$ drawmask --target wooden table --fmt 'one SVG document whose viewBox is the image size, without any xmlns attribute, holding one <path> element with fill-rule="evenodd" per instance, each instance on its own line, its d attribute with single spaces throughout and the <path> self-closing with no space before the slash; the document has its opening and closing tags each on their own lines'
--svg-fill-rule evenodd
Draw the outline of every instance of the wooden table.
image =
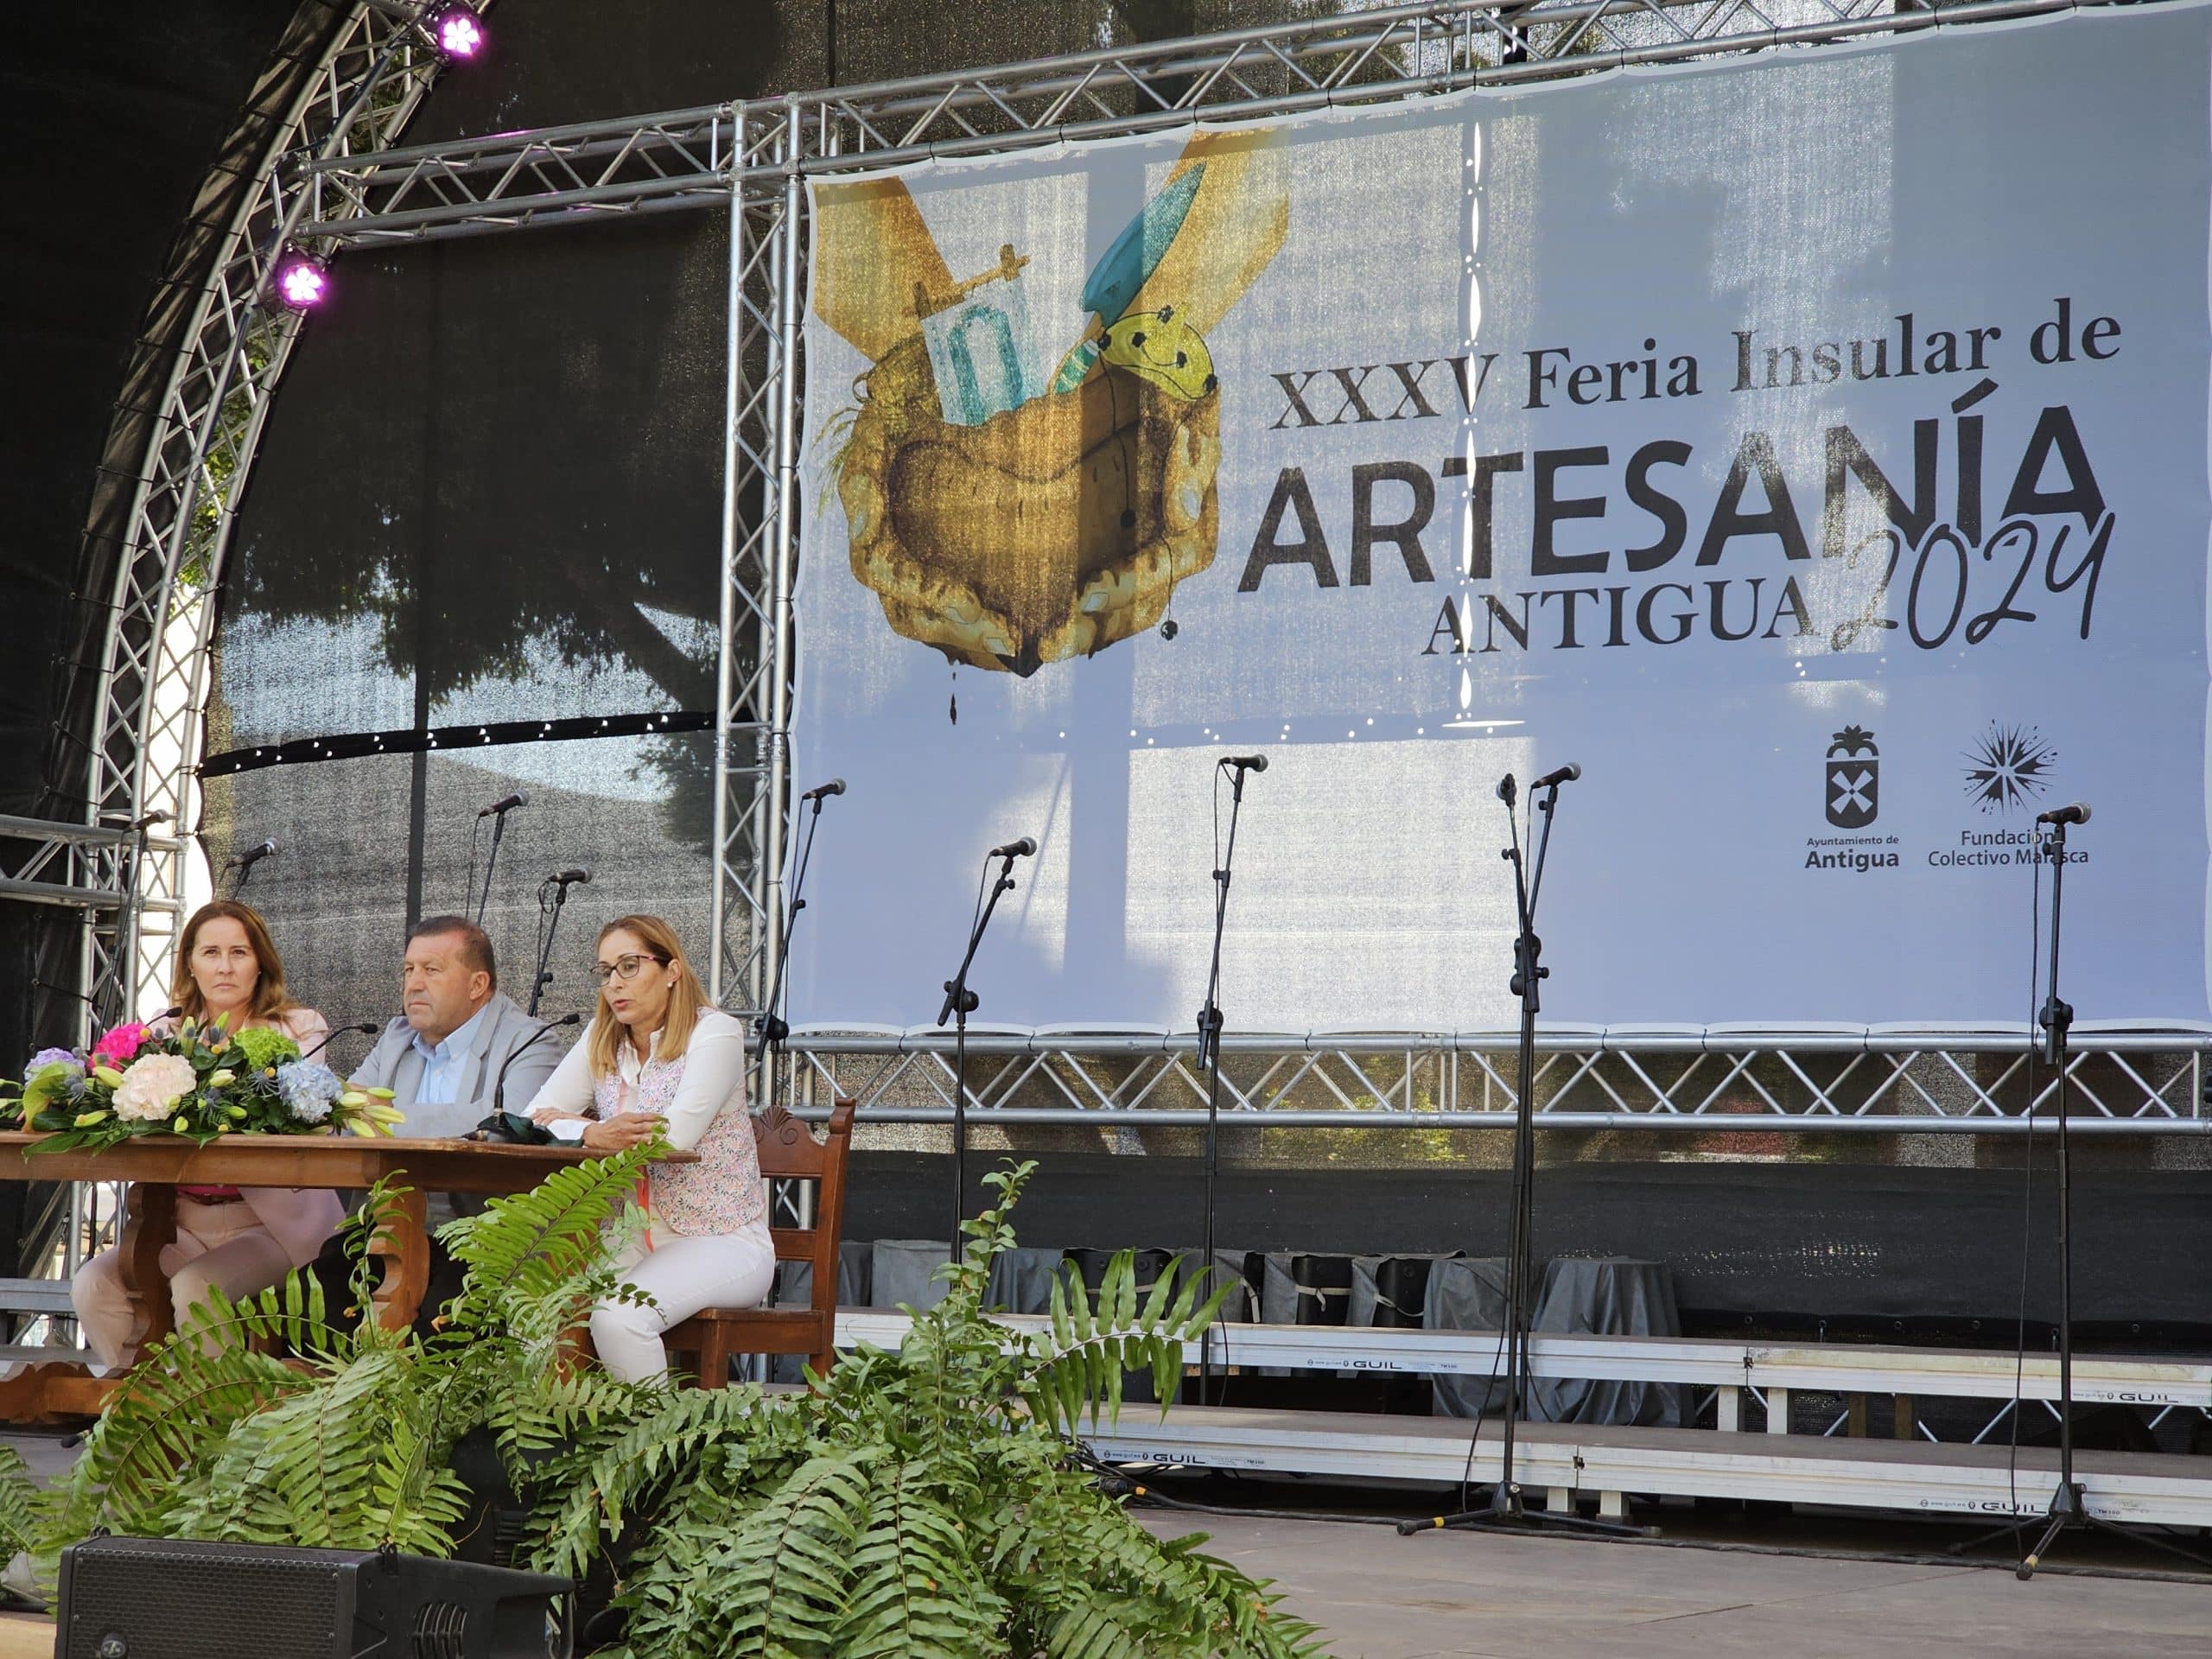
<svg viewBox="0 0 2212 1659">
<path fill-rule="evenodd" d="M 388 1330 L 412 1324 L 427 1286 L 429 1263 L 426 1195 L 431 1192 L 502 1196 L 531 1189 L 555 1170 L 597 1156 L 573 1145 L 531 1146 L 447 1139 L 372 1139 L 353 1135 L 230 1135 L 203 1147 L 168 1135 L 143 1137 L 105 1149 L 34 1154 L 29 1150 L 48 1136 L 26 1132 L 0 1132 L 0 1181 L 126 1181 L 135 1184 L 118 1243 L 120 1276 L 140 1320 L 125 1364 L 173 1329 L 172 1307 L 159 1257 L 175 1238 L 177 1185 L 363 1189 L 388 1176 L 404 1180 L 409 1190 L 398 1196 L 402 1224 L 378 1236 L 371 1248 L 385 1261 L 382 1284 L 374 1299 L 378 1323 Z M 114 1384 L 75 1364 L 45 1364 L 0 1382 L 0 1421 L 34 1421 L 97 1414 Z M 694 1161 L 695 1154 L 678 1152 L 671 1161 Z"/>
</svg>

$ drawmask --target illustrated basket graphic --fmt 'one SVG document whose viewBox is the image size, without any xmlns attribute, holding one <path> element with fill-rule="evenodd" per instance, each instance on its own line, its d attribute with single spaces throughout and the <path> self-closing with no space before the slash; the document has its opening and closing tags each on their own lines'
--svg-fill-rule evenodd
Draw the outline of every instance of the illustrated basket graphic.
<svg viewBox="0 0 2212 1659">
<path fill-rule="evenodd" d="M 1028 676 L 1046 664 L 1090 654 L 1158 624 L 1178 582 L 1210 567 L 1216 550 L 1219 393 L 1186 401 L 1122 368 L 1103 363 L 1074 391 L 1034 399 L 969 427 L 944 420 L 921 340 L 911 337 L 864 376 L 865 395 L 836 467 L 855 577 L 879 596 L 892 628 L 962 663 Z"/>
<path fill-rule="evenodd" d="M 1193 132 L 1173 160 L 1130 181 L 1143 204 L 1102 254 L 1052 216 L 1008 219 L 1001 190 L 931 184 L 930 207 L 956 245 L 997 245 L 996 261 L 957 280 L 906 179 L 889 175 L 817 186 L 810 310 L 865 359 L 848 404 L 811 410 L 843 516 L 851 573 L 879 601 L 892 631 L 966 664 L 1029 677 L 1048 664 L 1089 657 L 1162 622 L 1178 582 L 1209 569 L 1216 556 L 1222 391 L 1205 334 L 1227 315 L 1282 247 L 1288 226 L 1289 155 L 1279 130 Z M 1076 308 L 1050 279 L 1076 256 L 1090 265 Z"/>
</svg>

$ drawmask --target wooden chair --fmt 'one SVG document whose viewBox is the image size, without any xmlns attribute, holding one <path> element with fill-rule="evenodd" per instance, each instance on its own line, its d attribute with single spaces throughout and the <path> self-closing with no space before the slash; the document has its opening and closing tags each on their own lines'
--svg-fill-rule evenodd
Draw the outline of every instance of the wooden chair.
<svg viewBox="0 0 2212 1659">
<path fill-rule="evenodd" d="M 826 1375 L 835 1360 L 834 1333 L 847 1163 L 855 1108 L 851 1098 L 837 1100 L 820 1142 L 779 1104 L 754 1118 L 754 1128 L 761 1171 L 766 1179 L 810 1179 L 818 1183 L 812 1228 L 772 1227 L 777 1260 L 812 1263 L 811 1300 L 809 1307 L 709 1308 L 669 1329 L 663 1338 L 670 1353 L 694 1355 L 699 1386 L 711 1389 L 726 1385 L 731 1356 L 741 1353 L 805 1354 L 817 1375 Z"/>
</svg>

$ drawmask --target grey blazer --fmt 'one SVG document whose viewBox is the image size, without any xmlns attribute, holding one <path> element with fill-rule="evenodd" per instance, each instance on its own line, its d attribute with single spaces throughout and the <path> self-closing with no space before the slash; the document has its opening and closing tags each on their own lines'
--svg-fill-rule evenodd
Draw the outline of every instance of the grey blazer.
<svg viewBox="0 0 2212 1659">
<path fill-rule="evenodd" d="M 417 1106 L 414 1098 L 425 1064 L 414 1045 L 414 1031 L 404 1017 L 392 1020 L 350 1081 L 357 1086 L 391 1088 L 395 1103 L 407 1116 L 398 1132 L 406 1136 L 433 1138 L 464 1135 L 493 1110 L 493 1092 L 501 1068 L 543 1026 L 527 1016 L 508 996 L 496 992 L 483 1010 L 484 1020 L 463 1062 L 454 1103 Z M 503 1095 L 505 1109 L 520 1114 L 554 1071 L 565 1047 L 559 1035 L 549 1034 L 524 1052 L 506 1071 Z"/>
</svg>

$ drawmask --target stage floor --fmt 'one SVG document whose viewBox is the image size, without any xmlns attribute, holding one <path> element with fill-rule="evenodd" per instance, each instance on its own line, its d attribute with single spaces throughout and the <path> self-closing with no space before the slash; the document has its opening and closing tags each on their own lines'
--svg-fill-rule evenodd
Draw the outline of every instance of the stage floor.
<svg viewBox="0 0 2212 1659">
<path fill-rule="evenodd" d="M 1290 1609 L 1323 1626 L 1338 1659 L 1862 1659 L 1868 1654 L 2005 1659 L 2031 1653 L 2095 1655 L 2101 1659 L 2202 1659 L 2212 1648 L 2212 1585 L 2050 1573 L 2021 1584 L 2008 1567 L 1987 1568 L 1584 1541 L 1429 1533 L 1401 1539 L 1391 1527 L 1150 1511 L 1143 1522 L 1162 1536 L 1207 1530 L 1213 1551 L 1283 1589 Z M 1928 1547 L 1912 1528 L 1892 1548 Z"/>
<path fill-rule="evenodd" d="M 2126 1577 L 2053 1571 L 2022 1585 L 2009 1567 L 1877 1559 L 1877 1554 L 1936 1553 L 1966 1530 L 1956 1525 L 1827 1513 L 1720 1517 L 1675 1507 L 1638 1513 L 1668 1535 L 1656 1543 L 1512 1538 L 1456 1532 L 1400 1537 L 1390 1525 L 1141 1509 L 1138 1519 L 1163 1537 L 1204 1530 L 1211 1551 L 1280 1586 L 1292 1611 L 1321 1625 L 1338 1659 L 1856 1659 L 1942 1654 L 1948 1659 L 2012 1659 L 2021 1653 L 2078 1653 L 2104 1659 L 2201 1659 L 2212 1649 L 2212 1582 L 2167 1577 L 2152 1551 L 2095 1539 L 2063 1546 L 2056 1564 L 2120 1570 Z M 1237 1497 L 1255 1506 L 1374 1500 L 1402 1515 L 1415 1513 L 1414 1499 L 1300 1482 L 1217 1476 L 1176 1483 L 1188 1497 Z M 43 1659 L 54 1649 L 51 1624 L 0 1616 L 0 1659 Z M 67 1471 L 75 1455 L 55 1434 L 7 1433 L 35 1472 L 50 1478 Z"/>
</svg>

